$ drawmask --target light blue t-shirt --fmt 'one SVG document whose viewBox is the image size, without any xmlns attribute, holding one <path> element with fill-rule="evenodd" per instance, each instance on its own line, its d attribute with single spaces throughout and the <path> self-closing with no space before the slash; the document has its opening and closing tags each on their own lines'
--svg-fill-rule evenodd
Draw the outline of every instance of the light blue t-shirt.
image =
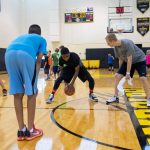
<svg viewBox="0 0 150 150">
<path fill-rule="evenodd" d="M 46 49 L 47 43 L 45 39 L 39 35 L 37 34 L 26 34 L 22 35 L 17 38 L 13 41 L 11 43 L 6 50 L 6 53 L 12 50 L 21 50 L 26 52 L 34 58 L 32 59 L 36 59 L 37 54 L 40 52 L 44 54 L 47 54 Z"/>
</svg>

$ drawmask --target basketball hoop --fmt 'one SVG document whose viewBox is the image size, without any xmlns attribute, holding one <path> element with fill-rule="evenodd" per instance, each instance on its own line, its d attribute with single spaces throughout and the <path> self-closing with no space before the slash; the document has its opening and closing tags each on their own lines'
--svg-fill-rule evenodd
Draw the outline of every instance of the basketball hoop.
<svg viewBox="0 0 150 150">
<path fill-rule="evenodd" d="M 124 29 L 117 29 L 117 33 L 121 34 L 122 33 L 124 32 Z"/>
</svg>

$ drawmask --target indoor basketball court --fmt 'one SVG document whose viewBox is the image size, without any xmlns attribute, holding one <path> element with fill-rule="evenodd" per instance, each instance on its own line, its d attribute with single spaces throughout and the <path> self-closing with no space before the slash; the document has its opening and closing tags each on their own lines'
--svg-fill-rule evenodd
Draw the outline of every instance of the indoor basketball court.
<svg viewBox="0 0 150 150">
<path fill-rule="evenodd" d="M 119 95 L 115 95 L 115 88 L 117 80 L 116 73 L 121 74 L 119 69 L 121 68 L 114 49 L 109 44 L 106 37 L 109 34 L 115 34 L 118 39 L 127 39 L 132 40 L 137 49 L 142 51 L 144 57 L 148 55 L 147 50 L 150 50 L 150 36 L 149 27 L 150 23 L 149 18 L 150 15 L 149 0 L 139 1 L 141 0 L 109 0 L 105 1 L 93 0 L 79 0 L 75 1 L 61 0 L 26 0 L 16 1 L 0 0 L 0 18 L 1 22 L 0 27 L 0 84 L 2 88 L 2 93 L 0 90 L 0 140 L 1 150 L 150 150 L 150 108 L 148 105 L 148 90 L 142 87 L 143 83 L 147 81 L 150 87 L 150 78 L 149 64 L 145 63 L 145 68 L 147 72 L 147 77 L 140 74 L 140 71 L 136 71 L 131 82 L 132 69 L 128 67 L 130 55 L 127 55 L 127 65 L 125 77 L 125 83 L 118 82 L 117 88 Z M 9 80 L 12 75 L 9 71 L 9 65 L 6 56 L 8 53 L 8 46 L 12 40 L 21 35 L 28 33 L 28 29 L 31 24 L 38 24 L 41 28 L 41 36 L 46 40 L 47 44 L 46 50 L 51 52 L 52 61 L 48 73 L 45 70 L 46 54 L 39 60 L 38 55 L 41 49 L 37 52 L 36 62 L 40 62 L 41 66 L 37 79 L 37 94 L 35 112 L 34 127 L 30 129 L 28 119 L 30 118 L 29 113 L 29 106 L 27 96 L 24 96 L 22 101 L 23 109 L 14 101 L 14 95 L 19 93 L 9 94 L 13 82 Z M 71 65 L 79 61 L 78 65 L 80 69 L 84 66 L 91 76 L 94 81 L 94 88 L 91 92 L 90 82 L 87 78 L 84 83 L 78 74 L 71 89 L 69 86 L 73 79 L 67 84 L 65 79 L 60 83 L 59 88 L 55 90 L 55 85 L 61 75 L 62 67 L 60 62 L 64 54 L 66 58 L 68 53 L 61 53 L 64 47 L 69 48 L 69 60 L 73 58 L 72 52 L 78 56 Z M 59 49 L 59 74 L 56 73 L 56 77 L 53 69 L 55 62 L 53 55 L 56 51 L 56 47 Z M 19 127 L 20 120 L 15 117 L 18 116 L 16 106 L 21 110 L 19 115 L 23 116 L 25 131 Z M 42 134 L 32 139 L 32 130 L 38 131 L 41 128 Z M 111 56 L 113 63 L 109 64 L 107 55 Z M 30 89 L 23 80 L 23 89 Z M 116 101 L 109 101 L 114 95 L 118 98 Z M 96 96 L 96 100 L 90 97 L 91 93 Z M 32 67 L 32 63 L 29 63 L 30 59 L 25 59 Z M 68 66 L 63 61 L 63 68 Z M 76 72 L 77 68 L 75 66 L 74 77 Z M 62 45 L 65 46 L 61 49 L 58 48 Z M 48 98 L 53 94 L 53 99 Z M 29 136 L 25 133 L 29 130 Z M 35 90 L 33 86 L 33 96 Z M 124 57 L 127 54 L 123 53 Z M 132 58 L 134 57 L 132 52 Z M 135 64 L 131 62 L 131 65 Z"/>
</svg>

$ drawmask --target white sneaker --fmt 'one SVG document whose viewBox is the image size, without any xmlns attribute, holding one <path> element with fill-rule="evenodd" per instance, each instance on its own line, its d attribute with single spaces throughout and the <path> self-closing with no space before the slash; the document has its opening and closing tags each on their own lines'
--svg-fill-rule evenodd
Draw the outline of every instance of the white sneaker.
<svg viewBox="0 0 150 150">
<path fill-rule="evenodd" d="M 148 99 L 147 100 L 147 107 L 150 107 L 150 98 Z"/>
<path fill-rule="evenodd" d="M 50 94 L 46 102 L 48 104 L 52 103 L 54 100 L 54 95 L 52 94 Z"/>
<path fill-rule="evenodd" d="M 106 101 L 106 105 L 107 104 L 115 102 L 119 103 L 119 98 L 116 96 L 114 96 L 112 97 Z"/>
</svg>

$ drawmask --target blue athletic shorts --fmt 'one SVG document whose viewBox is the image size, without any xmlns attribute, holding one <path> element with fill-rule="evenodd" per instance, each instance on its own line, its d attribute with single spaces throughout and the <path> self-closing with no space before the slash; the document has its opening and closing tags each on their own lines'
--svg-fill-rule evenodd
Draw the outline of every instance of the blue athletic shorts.
<svg viewBox="0 0 150 150">
<path fill-rule="evenodd" d="M 19 50 L 12 50 L 8 52 L 6 52 L 5 57 L 5 61 L 8 74 L 9 78 L 9 82 L 10 88 L 9 93 L 12 95 L 16 94 L 23 93 L 26 95 L 33 95 L 37 93 L 37 80 L 38 76 L 36 70 L 36 65 L 35 61 L 32 56 L 31 56 L 27 53 L 23 51 Z"/>
</svg>

